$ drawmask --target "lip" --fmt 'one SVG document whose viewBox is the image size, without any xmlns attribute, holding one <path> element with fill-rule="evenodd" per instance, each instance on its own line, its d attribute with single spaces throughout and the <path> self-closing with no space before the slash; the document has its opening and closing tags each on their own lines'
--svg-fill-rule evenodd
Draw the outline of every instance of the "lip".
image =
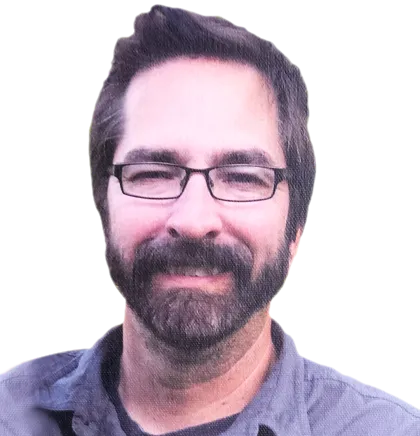
<svg viewBox="0 0 420 436">
<path fill-rule="evenodd" d="M 222 292 L 227 288 L 231 288 L 233 277 L 231 271 L 219 274 L 199 277 L 164 273 L 160 273 L 156 274 L 153 281 L 155 286 L 161 289 L 178 288 L 176 287 L 189 288 L 199 288 L 211 292 Z"/>
</svg>

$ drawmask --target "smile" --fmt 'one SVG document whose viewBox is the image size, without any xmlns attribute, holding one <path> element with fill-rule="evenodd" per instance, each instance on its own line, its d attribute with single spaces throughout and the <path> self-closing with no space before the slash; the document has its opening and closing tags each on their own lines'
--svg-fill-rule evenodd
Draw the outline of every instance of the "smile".
<svg viewBox="0 0 420 436">
<path fill-rule="evenodd" d="M 223 293 L 232 288 L 233 284 L 233 277 L 231 272 L 224 272 L 215 268 L 183 268 L 171 268 L 165 273 L 159 273 L 154 276 L 153 283 L 156 288 L 161 290 L 177 288 L 198 288 L 213 293 Z"/>
<path fill-rule="evenodd" d="M 203 268 L 183 267 L 168 268 L 168 274 L 171 275 L 181 276 L 200 277 L 214 276 L 222 273 L 221 269 L 215 268 Z"/>
</svg>

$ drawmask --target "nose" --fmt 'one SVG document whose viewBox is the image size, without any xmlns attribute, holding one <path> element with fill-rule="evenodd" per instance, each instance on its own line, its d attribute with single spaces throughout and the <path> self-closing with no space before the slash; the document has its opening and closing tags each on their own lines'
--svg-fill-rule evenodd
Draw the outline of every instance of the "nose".
<svg viewBox="0 0 420 436">
<path fill-rule="evenodd" d="M 166 229 L 170 236 L 175 238 L 180 237 L 195 239 L 214 239 L 219 235 L 222 229 L 222 221 L 219 213 L 217 201 L 211 195 L 208 189 L 205 178 L 203 174 L 196 173 L 191 175 L 183 194 L 175 202 L 171 213 L 166 225 Z"/>
</svg>

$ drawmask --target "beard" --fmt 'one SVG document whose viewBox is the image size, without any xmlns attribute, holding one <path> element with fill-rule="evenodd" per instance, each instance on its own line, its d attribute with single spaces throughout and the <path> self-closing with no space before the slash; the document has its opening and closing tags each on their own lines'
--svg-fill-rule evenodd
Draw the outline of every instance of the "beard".
<svg viewBox="0 0 420 436">
<path fill-rule="evenodd" d="M 289 262 L 289 245 L 284 243 L 273 262 L 264 265 L 255 280 L 251 280 L 253 265 L 253 257 L 249 249 L 242 245 L 217 245 L 208 241 L 200 241 L 181 238 L 170 241 L 147 240 L 138 246 L 132 262 L 127 262 L 114 244 L 108 240 L 106 252 L 107 261 L 112 279 L 138 320 L 158 338 L 168 345 L 184 351 L 201 350 L 212 346 L 226 339 L 244 326 L 255 313 L 267 306 L 283 285 L 288 272 Z M 168 273 L 172 268 L 216 268 L 219 272 L 230 272 L 233 277 L 233 287 L 220 295 L 195 288 L 156 289 L 153 283 L 153 279 L 157 273 Z"/>
</svg>

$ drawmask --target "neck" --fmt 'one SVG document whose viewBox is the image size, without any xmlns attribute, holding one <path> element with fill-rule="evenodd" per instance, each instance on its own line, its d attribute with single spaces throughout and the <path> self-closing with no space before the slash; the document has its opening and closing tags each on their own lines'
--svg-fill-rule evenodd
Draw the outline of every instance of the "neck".
<svg viewBox="0 0 420 436">
<path fill-rule="evenodd" d="M 130 309 L 126 309 L 123 332 L 123 351 L 121 361 L 119 393 L 124 406 L 131 417 L 135 421 L 147 432 L 154 434 L 166 433 L 212 421 L 238 413 L 252 400 L 266 377 L 275 359 L 275 352 L 271 337 L 271 322 L 267 307 L 253 316 L 243 328 L 224 341 L 212 347 L 192 353 L 176 349 L 161 342 L 138 320 Z"/>
</svg>

